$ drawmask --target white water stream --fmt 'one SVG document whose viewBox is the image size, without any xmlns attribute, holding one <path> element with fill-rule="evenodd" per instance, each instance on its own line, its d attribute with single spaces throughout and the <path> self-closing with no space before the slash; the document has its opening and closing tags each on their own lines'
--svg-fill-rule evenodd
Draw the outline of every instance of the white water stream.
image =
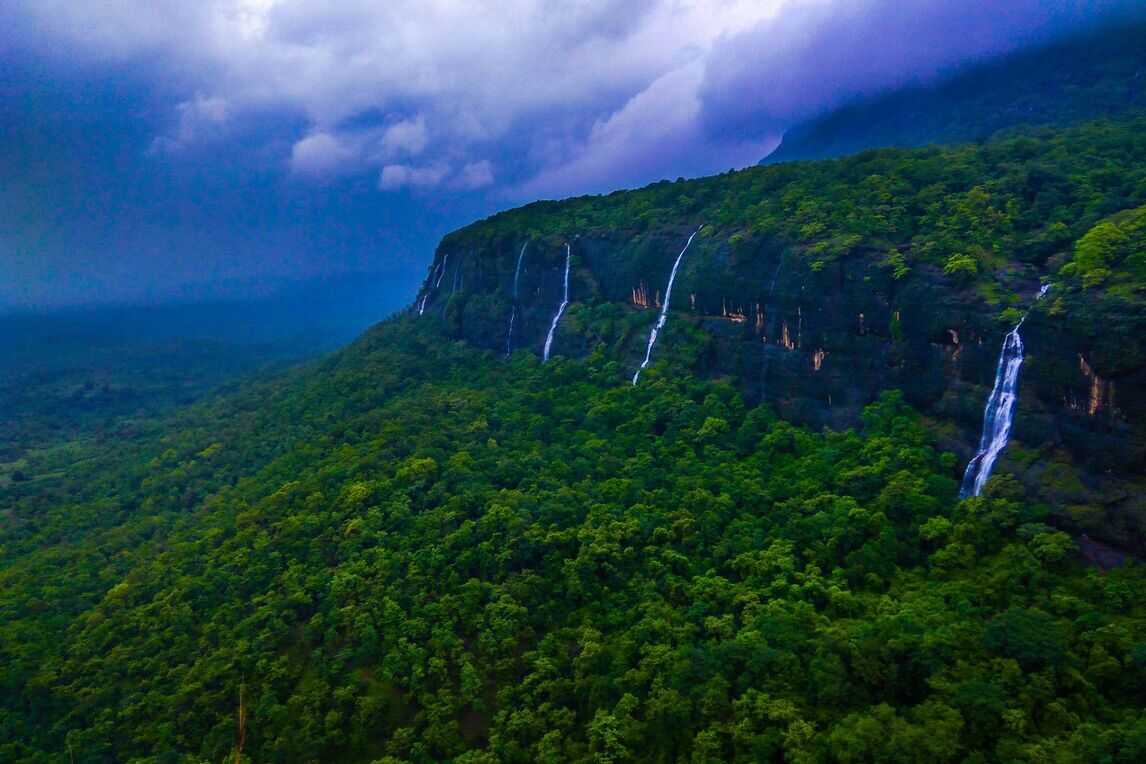
<svg viewBox="0 0 1146 764">
<path fill-rule="evenodd" d="M 516 316 L 518 300 L 518 286 L 521 267 L 523 259 L 528 243 L 527 241 L 521 248 L 516 263 L 513 286 L 513 301 L 509 323 L 506 342 L 506 354 L 507 358 L 511 354 L 513 333 Z"/>
<path fill-rule="evenodd" d="M 984 410 L 983 429 L 978 450 L 967 466 L 962 482 L 960 492 L 960 497 L 979 496 L 991 473 L 999 455 L 1008 443 L 1018 396 L 1019 373 L 1024 359 L 1024 347 L 1020 331 L 1027 317 L 1025 313 L 1016 326 L 1005 336 L 997 366 L 994 385 Z M 1050 287 L 1043 284 L 1036 299 L 1041 299 Z"/>
<path fill-rule="evenodd" d="M 557 326 L 561 318 L 569 303 L 569 282 L 571 255 L 571 250 L 570 245 L 566 242 L 566 258 L 564 276 L 564 286 L 563 299 L 559 306 L 557 311 L 553 318 L 544 346 L 543 353 L 543 362 L 548 361 L 552 344 Z"/>
<path fill-rule="evenodd" d="M 702 224 L 688 239 L 685 246 L 681 251 L 674 263 L 666 289 L 664 302 L 659 316 L 650 333 L 644 360 L 633 376 L 632 383 L 635 387 L 639 379 L 640 374 L 648 365 L 651 359 L 651 354 L 659 334 L 667 320 L 667 313 L 669 308 L 672 289 L 679 266 L 693 239 L 704 226 Z"/>
</svg>

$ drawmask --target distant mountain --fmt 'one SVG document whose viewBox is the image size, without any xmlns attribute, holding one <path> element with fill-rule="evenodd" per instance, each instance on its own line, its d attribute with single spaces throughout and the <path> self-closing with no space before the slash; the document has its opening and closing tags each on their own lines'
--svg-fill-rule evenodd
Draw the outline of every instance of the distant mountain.
<svg viewBox="0 0 1146 764">
<path fill-rule="evenodd" d="M 978 140 L 1015 125 L 1046 125 L 1065 126 L 1146 107 L 1146 24 L 1094 33 L 965 68 L 935 84 L 902 89 L 853 103 L 790 129 L 779 146 L 760 164 L 837 157 L 876 147 L 907 147 Z"/>
<path fill-rule="evenodd" d="M 193 301 L 142 306 L 91 306 L 52 311 L 0 313 L 0 423 L 0 487 L 24 455 L 47 444 L 77 436 L 120 431 L 130 419 L 158 413 L 193 400 L 263 369 L 276 368 L 333 350 L 400 307 L 414 289 L 413 279 L 394 273 L 350 273 L 280 285 L 265 296 L 244 300 Z"/>
</svg>

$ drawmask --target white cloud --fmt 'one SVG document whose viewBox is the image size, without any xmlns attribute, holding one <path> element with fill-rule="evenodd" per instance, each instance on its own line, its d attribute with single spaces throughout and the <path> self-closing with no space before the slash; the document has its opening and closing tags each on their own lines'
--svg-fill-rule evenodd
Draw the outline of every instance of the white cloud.
<svg viewBox="0 0 1146 764">
<path fill-rule="evenodd" d="M 515 196 L 530 197 L 541 195 L 557 196 L 609 190 L 611 184 L 636 185 L 656 180 L 715 172 L 756 162 L 778 143 L 778 136 L 772 135 L 749 141 L 714 141 L 701 134 L 698 119 L 701 108 L 699 89 L 703 80 L 704 68 L 701 62 L 695 62 L 663 75 L 609 116 L 595 121 L 585 140 L 571 149 L 568 157 L 554 162 L 513 192 Z"/>
<path fill-rule="evenodd" d="M 420 167 L 398 164 L 384 166 L 379 177 L 378 186 L 381 191 L 395 191 L 406 187 L 417 188 L 429 188 L 439 185 L 448 173 L 448 168 L 444 165 L 429 165 Z"/>
<path fill-rule="evenodd" d="M 454 183 L 455 187 L 467 190 L 475 190 L 489 186 L 494 183 L 493 164 L 488 160 L 480 160 L 464 165 Z"/>
<path fill-rule="evenodd" d="M 381 140 L 381 148 L 384 156 L 394 156 L 405 154 L 413 156 L 422 153 L 428 143 L 428 136 L 424 117 L 420 115 L 416 118 L 401 121 L 387 127 L 383 133 Z"/>
<path fill-rule="evenodd" d="M 227 100 L 218 96 L 207 97 L 199 93 L 194 99 L 180 103 L 177 107 L 181 118 L 181 128 L 193 130 L 202 125 L 218 125 L 227 121 L 229 114 L 229 105 Z"/>
<path fill-rule="evenodd" d="M 1087 26 L 1146 11 L 1142 0 L 993 0 L 851 0 L 845 3 L 838 0 L 796 6 L 729 36 L 708 56 L 706 81 L 701 90 L 706 122 L 721 129 L 780 129 L 833 108 L 855 98 L 934 79 L 964 63 L 989 58 L 1053 39 Z"/>
<path fill-rule="evenodd" d="M 171 132 L 157 137 L 151 144 L 151 152 L 175 152 L 201 142 L 222 136 L 224 127 L 232 114 L 230 104 L 224 97 L 198 94 L 193 98 L 179 103 L 175 106 L 176 124 Z"/>
<path fill-rule="evenodd" d="M 319 176 L 328 175 L 344 170 L 355 160 L 357 153 L 354 147 L 347 145 L 336 136 L 322 131 L 307 136 L 294 144 L 291 150 L 290 167 L 296 173 Z"/>
</svg>

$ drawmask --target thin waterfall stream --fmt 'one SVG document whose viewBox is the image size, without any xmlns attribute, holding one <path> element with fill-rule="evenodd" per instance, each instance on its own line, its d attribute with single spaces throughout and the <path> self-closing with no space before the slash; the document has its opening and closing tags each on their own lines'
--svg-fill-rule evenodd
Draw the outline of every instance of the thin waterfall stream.
<svg viewBox="0 0 1146 764">
<path fill-rule="evenodd" d="M 448 252 L 443 257 L 443 259 L 436 267 L 427 283 L 426 290 L 419 303 L 418 314 L 419 316 L 423 315 L 428 300 L 432 291 L 436 288 L 445 272 L 445 264 L 448 257 Z M 429 282 L 433 282 L 432 287 Z"/>
<path fill-rule="evenodd" d="M 557 311 L 553 318 L 543 349 L 543 363 L 549 360 L 551 348 L 557 326 L 561 318 L 569 303 L 569 282 L 571 255 L 571 249 L 569 244 L 565 242 L 566 255 L 564 275 L 564 284 L 563 299 L 559 306 Z"/>
<path fill-rule="evenodd" d="M 666 289 L 665 298 L 660 314 L 650 333 L 644 360 L 634 374 L 632 381 L 633 386 L 637 384 L 641 371 L 647 367 L 651 359 L 651 354 L 659 334 L 667 320 L 667 314 L 669 307 L 672 289 L 679 266 L 692 241 L 704 226 L 703 223 L 688 239 L 685 246 L 681 251 L 674 263 Z"/>
<path fill-rule="evenodd" d="M 1020 331 L 1029 313 L 1029 309 L 1013 329 L 1005 336 L 999 358 L 993 387 L 984 411 L 983 428 L 978 450 L 967 466 L 960 488 L 960 497 L 979 496 L 989 478 L 998 457 L 1009 441 L 1018 395 L 1019 374 L 1024 358 L 1024 347 Z M 1051 285 L 1042 285 L 1036 299 L 1042 299 Z"/>
<path fill-rule="evenodd" d="M 440 285 L 441 281 L 445 274 L 447 266 L 449 254 L 448 252 L 443 255 L 443 259 L 441 264 L 441 268 L 434 285 L 434 288 L 437 289 Z"/>
<path fill-rule="evenodd" d="M 527 241 L 522 246 L 517 259 L 514 276 L 511 314 L 510 316 L 506 342 L 506 357 L 510 357 L 512 350 L 512 341 L 518 303 L 518 286 L 520 273 L 523 259 L 528 243 Z"/>
</svg>

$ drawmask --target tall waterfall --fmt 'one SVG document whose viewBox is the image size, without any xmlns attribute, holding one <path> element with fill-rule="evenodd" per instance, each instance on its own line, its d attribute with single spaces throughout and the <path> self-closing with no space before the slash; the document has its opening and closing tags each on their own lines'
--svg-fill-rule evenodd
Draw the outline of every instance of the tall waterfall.
<svg viewBox="0 0 1146 764">
<path fill-rule="evenodd" d="M 559 306 L 557 311 L 553 318 L 544 346 L 543 353 L 543 362 L 548 361 L 555 331 L 562 316 L 568 305 L 569 299 L 569 282 L 571 255 L 571 250 L 570 245 L 566 242 L 566 258 L 564 274 L 564 286 L 563 299 Z"/>
<path fill-rule="evenodd" d="M 516 263 L 513 286 L 513 301 L 507 334 L 506 347 L 506 356 L 510 356 L 512 349 L 512 341 L 518 301 L 518 285 L 520 272 L 523 259 L 528 243 L 527 241 L 521 248 Z"/>
<path fill-rule="evenodd" d="M 674 263 L 666 289 L 665 297 L 660 314 L 650 333 L 647 346 L 645 359 L 633 376 L 632 383 L 635 387 L 638 381 L 641 371 L 647 367 L 651 359 L 651 354 L 660 331 L 665 325 L 670 302 L 671 294 L 677 271 L 685 253 L 691 244 L 692 240 L 704 226 L 702 224 L 688 239 L 685 246 L 680 253 Z"/>
<path fill-rule="evenodd" d="M 436 289 L 441 280 L 445 272 L 445 264 L 448 257 L 448 252 L 443 257 L 443 259 L 435 268 L 427 282 L 426 290 L 421 299 L 419 304 L 418 315 L 423 315 L 427 301 L 433 289 Z"/>
<path fill-rule="evenodd" d="M 997 367 L 993 388 L 985 407 L 982 434 L 977 452 L 967 465 L 960 489 L 960 497 L 979 496 L 991 473 L 998 457 L 1008 442 L 1013 422 L 1018 390 L 1019 373 L 1024 359 L 1024 346 L 1019 332 L 1028 315 L 1024 314 L 1016 326 L 1005 336 Z M 1043 284 L 1036 299 L 1041 299 L 1051 286 Z"/>
<path fill-rule="evenodd" d="M 448 252 L 444 254 L 442 262 L 440 271 L 435 282 L 434 287 L 436 290 L 440 285 L 441 281 L 445 274 L 448 260 Z"/>
<path fill-rule="evenodd" d="M 455 271 L 450 292 L 451 296 L 456 292 L 459 286 L 459 280 L 461 269 L 465 259 L 465 255 L 463 252 L 462 258 L 455 267 Z"/>
</svg>

